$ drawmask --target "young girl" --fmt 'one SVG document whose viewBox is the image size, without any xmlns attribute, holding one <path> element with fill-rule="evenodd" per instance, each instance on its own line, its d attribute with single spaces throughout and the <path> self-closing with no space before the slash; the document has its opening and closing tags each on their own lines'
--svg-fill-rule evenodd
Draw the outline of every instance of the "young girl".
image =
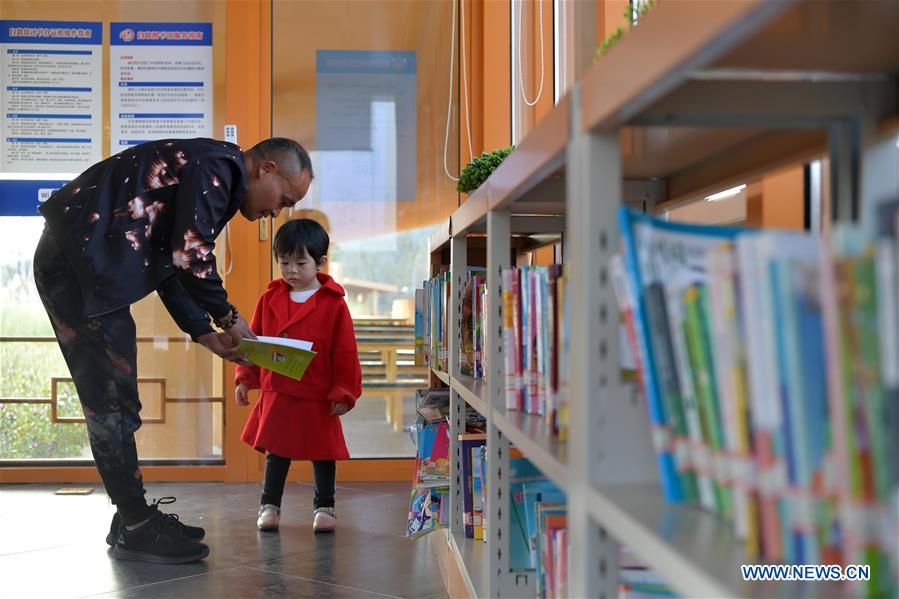
<svg viewBox="0 0 899 599">
<path fill-rule="evenodd" d="M 275 236 L 272 248 L 280 267 L 281 278 L 272 282 L 257 304 L 251 327 L 257 335 L 281 337 L 311 341 L 316 354 L 300 382 L 258 367 L 237 367 L 235 379 L 237 405 L 248 405 L 248 390 L 262 388 L 262 393 L 250 416 L 240 439 L 267 455 L 264 482 L 257 522 L 259 530 L 275 530 L 279 527 L 281 498 L 292 459 L 312 460 L 315 484 L 313 530 L 319 533 L 335 529 L 335 461 L 349 458 L 339 417 L 351 410 L 361 393 L 361 372 L 352 320 L 344 298 L 344 290 L 327 275 L 319 272 L 325 263 L 330 239 L 321 225 L 311 219 L 295 219 L 283 225 Z"/>
</svg>

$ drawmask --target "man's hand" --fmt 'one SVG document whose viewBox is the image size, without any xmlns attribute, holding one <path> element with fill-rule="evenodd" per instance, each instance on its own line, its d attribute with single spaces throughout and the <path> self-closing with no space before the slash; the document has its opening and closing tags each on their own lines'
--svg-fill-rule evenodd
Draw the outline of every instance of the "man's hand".
<svg viewBox="0 0 899 599">
<path fill-rule="evenodd" d="M 235 396 L 236 404 L 240 406 L 246 406 L 249 404 L 249 400 L 248 393 L 249 389 L 247 385 L 243 383 L 240 383 L 235 390 Z"/>
<path fill-rule="evenodd" d="M 197 342 L 202 345 L 215 354 L 227 360 L 246 366 L 251 366 L 252 364 L 244 358 L 242 354 L 235 354 L 234 351 L 236 345 L 229 334 L 225 333 L 217 333 L 211 332 L 197 337 Z"/>
<path fill-rule="evenodd" d="M 232 357 L 234 346 L 229 335 L 222 333 L 210 332 L 197 337 L 197 342 L 215 354 L 223 358 L 228 359 Z"/>
<path fill-rule="evenodd" d="M 233 344 L 233 347 L 237 347 L 243 339 L 257 339 L 256 335 L 254 334 L 246 320 L 242 316 L 238 315 L 238 322 L 224 333 L 229 336 Z"/>
<path fill-rule="evenodd" d="M 330 414 L 333 416 L 341 416 L 347 413 L 351 408 L 351 404 L 344 402 L 333 402 L 332 400 Z"/>
</svg>

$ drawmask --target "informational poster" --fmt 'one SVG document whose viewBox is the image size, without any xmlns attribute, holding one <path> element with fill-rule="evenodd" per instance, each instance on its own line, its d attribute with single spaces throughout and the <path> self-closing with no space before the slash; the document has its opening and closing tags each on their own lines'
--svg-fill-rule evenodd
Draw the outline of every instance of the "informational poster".
<svg viewBox="0 0 899 599">
<path fill-rule="evenodd" d="M 313 207 L 319 206 L 328 213 L 332 221 L 332 238 L 337 241 L 393 232 L 396 228 L 397 202 L 415 201 L 416 195 L 416 126 L 417 112 L 415 52 L 318 50 L 316 57 L 316 147 L 314 160 L 317 178 L 313 190 Z M 336 208 L 333 203 L 353 203 L 351 210 Z"/>
<path fill-rule="evenodd" d="M 78 173 L 102 158 L 102 24 L 89 22 L 0 20 L 0 82 L 2 86 L 0 109 L 2 128 L 0 148 L 0 169 L 4 172 L 35 173 Z"/>
<path fill-rule="evenodd" d="M 116 153 L 128 147 L 149 141 L 168 138 L 213 137 L 213 63 L 211 23 L 112 23 L 110 32 L 111 152 Z"/>
</svg>

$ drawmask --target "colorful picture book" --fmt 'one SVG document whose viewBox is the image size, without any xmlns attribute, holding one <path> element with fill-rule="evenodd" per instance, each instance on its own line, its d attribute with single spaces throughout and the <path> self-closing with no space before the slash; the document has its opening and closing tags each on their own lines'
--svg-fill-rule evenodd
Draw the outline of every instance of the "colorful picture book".
<svg viewBox="0 0 899 599">
<path fill-rule="evenodd" d="M 412 429 L 416 447 L 416 461 L 406 528 L 406 537 L 417 538 L 434 530 L 448 527 L 449 491 L 450 476 L 448 423 L 444 418 L 435 422 L 430 422 L 420 415 Z M 440 390 L 429 390 L 416 394 L 421 398 L 430 398 L 433 404 L 440 404 Z"/>
<path fill-rule="evenodd" d="M 486 434 L 459 434 L 458 438 L 461 456 L 461 474 L 463 509 L 463 523 L 465 537 L 483 541 L 483 501 L 481 494 L 483 485 L 480 473 L 475 474 L 475 450 L 486 446 Z"/>
<path fill-rule="evenodd" d="M 429 389 L 417 389 L 415 393 L 415 408 L 417 413 L 428 423 L 436 423 L 446 419 L 449 413 L 449 390 L 446 388 L 431 388 Z"/>
<path fill-rule="evenodd" d="M 426 314 L 425 310 L 426 304 L 426 296 L 425 289 L 416 289 L 414 295 L 414 323 L 415 345 L 414 362 L 416 366 L 429 366 L 429 352 L 426 351 L 425 339 Z"/>
<path fill-rule="evenodd" d="M 502 339 L 504 359 L 506 408 L 543 416 L 552 430 L 558 432 L 560 426 L 559 411 L 563 399 L 560 394 L 560 356 L 563 337 L 564 278 L 561 265 L 548 266 L 527 266 L 505 269 L 502 274 L 502 291 L 503 313 Z"/>
<path fill-rule="evenodd" d="M 461 374 L 478 378 L 483 378 L 483 321 L 485 313 L 481 298 L 483 292 L 486 288 L 486 269 L 469 266 L 466 279 L 462 289 L 461 341 L 461 345 L 459 349 L 459 361 Z"/>
<path fill-rule="evenodd" d="M 416 365 L 429 366 L 448 373 L 449 329 L 451 303 L 450 292 L 450 273 L 443 267 L 440 273 L 428 281 L 424 281 L 421 289 L 416 290 L 416 325 Z M 460 291 L 461 309 L 458 319 L 460 342 L 457 351 L 461 374 L 481 379 L 484 375 L 485 342 L 486 330 L 486 271 L 479 267 L 469 267 Z"/>
<path fill-rule="evenodd" d="M 448 329 L 450 282 L 450 274 L 446 268 L 441 268 L 439 274 L 429 280 L 423 282 L 422 289 L 416 291 L 416 364 L 428 366 L 444 372 L 448 371 L 448 350 L 449 346 Z M 420 351 L 418 341 L 418 332 L 419 328 L 421 332 Z M 418 324 L 418 316 L 420 310 L 422 323 Z M 418 298 L 420 294 L 421 304 L 419 307 Z"/>
<path fill-rule="evenodd" d="M 410 538 L 418 538 L 434 530 L 448 527 L 449 488 L 416 488 L 411 491 L 410 506 L 407 522 L 406 536 Z"/>
<path fill-rule="evenodd" d="M 444 420 L 434 423 L 421 423 L 417 429 L 416 486 L 421 487 L 439 487 L 448 485 L 450 476 L 448 423 Z"/>
<path fill-rule="evenodd" d="M 312 342 L 285 338 L 260 336 L 255 339 L 243 339 L 234 352 L 245 355 L 249 361 L 258 366 L 296 380 L 300 381 L 309 365 L 317 354 L 312 349 Z"/>
</svg>

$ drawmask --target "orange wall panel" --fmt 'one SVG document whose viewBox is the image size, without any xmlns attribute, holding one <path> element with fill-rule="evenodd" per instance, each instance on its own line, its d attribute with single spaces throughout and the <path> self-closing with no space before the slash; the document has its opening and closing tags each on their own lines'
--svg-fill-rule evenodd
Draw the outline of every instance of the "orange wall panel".
<svg viewBox="0 0 899 599">
<path fill-rule="evenodd" d="M 748 227 L 789 229 L 800 230 L 804 228 L 804 199 L 805 187 L 803 165 L 798 165 L 770 174 L 748 184 L 747 189 L 746 223 Z"/>
<path fill-rule="evenodd" d="M 484 17 L 483 42 L 483 80 L 481 84 L 483 89 L 483 103 L 481 109 L 484 121 L 482 146 L 486 151 L 506 147 L 511 143 L 511 88 L 510 59 L 511 29 L 510 12 L 508 3 L 488 0 L 482 3 Z"/>
<path fill-rule="evenodd" d="M 762 179 L 762 226 L 766 228 L 804 229 L 804 172 L 802 166 L 797 166 L 767 176 Z"/>
<path fill-rule="evenodd" d="M 630 25 L 624 15 L 630 4 L 629 0 L 601 0 L 602 7 L 601 11 L 603 15 L 603 28 L 598 31 L 598 42 L 600 45 L 603 40 L 614 32 L 618 27 L 622 27 L 626 30 Z"/>
</svg>

